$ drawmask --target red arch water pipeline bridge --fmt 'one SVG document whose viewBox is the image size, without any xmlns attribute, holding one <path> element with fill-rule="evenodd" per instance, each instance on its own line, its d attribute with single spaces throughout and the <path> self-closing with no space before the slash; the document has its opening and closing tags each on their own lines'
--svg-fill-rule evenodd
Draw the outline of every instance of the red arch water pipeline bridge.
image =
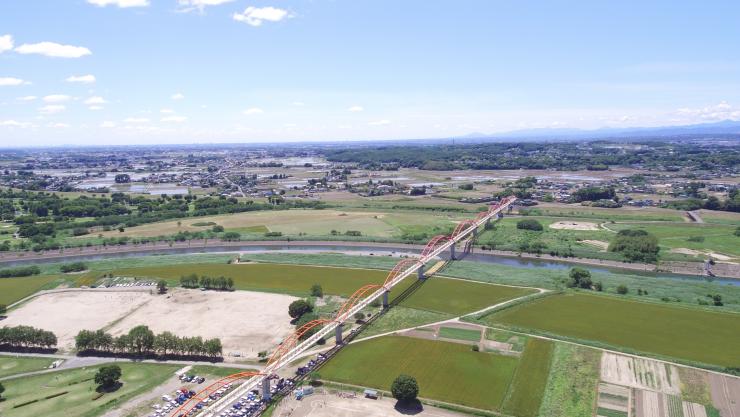
<svg viewBox="0 0 740 417">
<path fill-rule="evenodd" d="M 263 372 L 244 372 L 228 376 L 215 382 L 202 390 L 181 406 L 172 411 L 170 417 L 186 416 L 211 394 L 227 384 L 246 379 L 246 381 L 234 390 L 203 409 L 201 417 L 215 417 L 228 408 L 251 390 L 261 387 L 264 395 L 269 398 L 270 379 L 273 374 L 293 361 L 327 335 L 334 331 L 338 343 L 341 343 L 344 323 L 375 300 L 383 296 L 383 307 L 388 305 L 388 295 L 391 289 L 410 275 L 416 273 L 420 279 L 424 279 L 424 266 L 449 248 L 454 261 L 454 247 L 458 243 L 477 233 L 478 228 L 499 216 L 515 202 L 516 197 L 508 197 L 497 203 L 490 205 L 488 210 L 480 213 L 475 218 L 461 221 L 450 235 L 438 235 L 429 240 L 418 258 L 407 258 L 400 260 L 388 274 L 383 284 L 367 284 L 355 291 L 340 308 L 332 318 L 314 320 L 303 325 L 281 343 L 270 357 Z"/>
</svg>

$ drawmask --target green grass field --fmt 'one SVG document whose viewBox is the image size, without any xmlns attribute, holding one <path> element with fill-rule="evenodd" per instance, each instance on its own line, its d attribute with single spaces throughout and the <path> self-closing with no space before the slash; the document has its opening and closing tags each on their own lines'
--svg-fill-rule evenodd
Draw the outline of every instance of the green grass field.
<svg viewBox="0 0 740 417">
<path fill-rule="evenodd" d="M 72 416 L 79 417 L 92 417 L 102 415 L 105 411 L 118 405 L 137 395 L 151 390 L 173 375 L 182 365 L 173 365 L 118 363 L 122 370 L 121 387 L 116 391 L 107 393 L 98 399 L 93 378 L 99 367 L 87 367 L 4 381 L 6 391 L 2 396 L 7 399 L 0 404 L 0 414 L 4 417 L 25 417 L 29 416 L 62 417 Z M 34 400 L 38 401 L 16 408 L 14 407 Z"/>
<path fill-rule="evenodd" d="M 51 275 L 37 276 L 17 278 L 0 278 L 0 304 L 8 305 L 34 293 L 51 285 L 59 277 Z"/>
<path fill-rule="evenodd" d="M 442 338 L 453 339 L 459 340 L 476 342 L 480 341 L 481 337 L 481 330 L 476 330 L 459 328 L 447 327 L 440 327 L 439 331 L 438 336 Z"/>
<path fill-rule="evenodd" d="M 46 369 L 54 362 L 54 359 L 48 358 L 18 357 L 0 356 L 0 378 L 35 371 Z"/>
<path fill-rule="evenodd" d="M 645 230 L 659 238 L 659 244 L 667 250 L 678 248 L 686 248 L 699 251 L 710 251 L 732 256 L 740 256 L 740 237 L 733 235 L 738 224 L 730 225 L 683 223 L 657 224 L 652 223 L 614 224 L 607 226 L 613 230 L 636 229 Z M 690 241 L 688 238 L 704 238 L 703 242 Z"/>
<path fill-rule="evenodd" d="M 487 353 L 472 352 L 469 346 L 463 344 L 390 336 L 370 340 L 348 346 L 318 371 L 323 379 L 327 380 L 389 390 L 394 379 L 402 373 L 414 376 L 419 384 L 421 397 L 489 410 L 499 410 L 519 360 L 513 357 Z"/>
<path fill-rule="evenodd" d="M 552 355 L 551 365 L 541 406 L 539 412 L 540 416 L 565 417 L 592 417 L 595 403 L 600 369 L 601 351 L 574 345 L 556 342 Z"/>
<path fill-rule="evenodd" d="M 534 338 L 530 338 L 526 345 L 509 392 L 503 406 L 503 412 L 519 417 L 537 417 L 539 412 L 549 372 L 554 343 L 550 341 Z"/>
<path fill-rule="evenodd" d="M 651 303 L 643 303 L 603 296 L 570 293 L 550 296 L 497 312 L 483 319 L 493 325 L 508 325 L 586 341 L 592 341 L 611 346 L 699 363 L 729 367 L 740 367 L 740 314 L 733 313 L 711 312 L 681 308 Z"/>
<path fill-rule="evenodd" d="M 414 309 L 401 306 L 395 306 L 387 311 L 369 326 L 363 330 L 359 337 L 367 337 L 400 329 L 410 328 L 453 318 L 450 314 L 439 313 L 423 310 Z"/>
<path fill-rule="evenodd" d="M 537 290 L 479 283 L 468 281 L 433 277 L 426 282 L 410 297 L 403 301 L 400 305 L 407 307 L 459 315 L 467 314 L 512 299 L 535 293 Z"/>
<path fill-rule="evenodd" d="M 325 294 L 348 296 L 366 283 L 383 283 L 388 272 L 378 270 L 293 265 L 269 264 L 192 264 L 190 265 L 174 265 L 155 267 L 133 268 L 117 270 L 113 273 L 128 276 L 153 277 L 167 279 L 171 285 L 178 285 L 180 276 L 193 273 L 215 277 L 222 275 L 233 278 L 236 289 L 276 292 L 300 295 L 307 295 L 312 285 L 318 283 L 322 285 Z"/>
</svg>

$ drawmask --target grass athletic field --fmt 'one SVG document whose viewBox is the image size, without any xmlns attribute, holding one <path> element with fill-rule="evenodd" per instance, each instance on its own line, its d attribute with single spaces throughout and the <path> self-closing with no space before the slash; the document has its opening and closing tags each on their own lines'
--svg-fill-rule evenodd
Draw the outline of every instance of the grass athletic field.
<svg viewBox="0 0 740 417">
<path fill-rule="evenodd" d="M 497 312 L 483 319 L 493 325 L 508 325 L 520 328 L 534 329 L 542 332 L 626 348 L 636 351 L 661 355 L 699 363 L 729 367 L 740 366 L 740 314 L 707 311 L 625 300 L 611 297 L 578 293 L 553 295 Z"/>
<path fill-rule="evenodd" d="M 31 276 L 33 277 L 10 278 L 4 278 L 0 279 L 0 304 L 9 305 L 42 289 L 57 279 L 59 277 L 53 276 Z"/>
<path fill-rule="evenodd" d="M 134 396 L 151 390 L 162 383 L 174 373 L 181 365 L 117 363 L 122 369 L 121 386 L 118 390 L 98 397 L 93 379 L 99 366 L 83 368 L 3 381 L 6 390 L 3 396 L 6 400 L 0 403 L 0 414 L 4 417 L 24 417 L 29 416 L 62 417 L 70 416 L 81 417 L 90 417 L 102 415 L 104 411 L 121 404 Z M 33 403 L 14 408 L 28 402 Z"/>
<path fill-rule="evenodd" d="M 348 296 L 367 283 L 381 284 L 387 276 L 387 271 L 379 270 L 276 264 L 254 264 L 199 264 L 122 269 L 114 271 L 118 275 L 163 278 L 169 280 L 171 285 L 178 285 L 180 276 L 195 273 L 199 275 L 218 276 L 222 275 L 233 278 L 237 289 L 276 292 L 300 295 L 307 295 L 312 285 L 316 283 L 321 285 L 325 294 Z M 482 309 L 488 306 L 535 292 L 531 289 L 501 286 L 474 282 L 433 277 L 426 282 L 410 297 L 402 302 L 401 306 L 435 312 L 459 315 Z M 416 276 L 411 276 L 392 290 L 392 297 L 399 294 L 416 281 Z"/>
<path fill-rule="evenodd" d="M 0 356 L 0 378 L 30 372 L 47 369 L 56 359 L 46 358 L 18 357 L 5 356 Z"/>
<path fill-rule="evenodd" d="M 420 389 L 419 396 L 487 410 L 499 410 L 519 361 L 516 357 L 487 353 L 473 352 L 468 345 L 448 342 L 442 342 L 396 336 L 390 336 L 373 339 L 348 346 L 318 371 L 324 379 L 332 381 L 372 387 L 389 391 L 393 380 L 401 373 L 412 375 L 417 379 Z"/>
</svg>

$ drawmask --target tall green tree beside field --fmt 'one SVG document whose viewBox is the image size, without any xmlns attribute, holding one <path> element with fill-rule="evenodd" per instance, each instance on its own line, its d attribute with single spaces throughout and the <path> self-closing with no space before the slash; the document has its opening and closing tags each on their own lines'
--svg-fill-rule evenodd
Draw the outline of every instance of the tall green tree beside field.
<svg viewBox="0 0 740 417">
<path fill-rule="evenodd" d="M 138 355 L 142 355 L 143 353 L 152 349 L 154 345 L 154 341 L 155 337 L 153 332 L 146 326 L 142 325 L 133 328 L 129 331 L 128 335 L 131 344 L 135 350 Z"/>
<path fill-rule="evenodd" d="M 616 252 L 622 254 L 627 260 L 635 262 L 643 262 L 652 263 L 657 261 L 658 253 L 659 252 L 658 239 L 653 235 L 644 230 L 638 229 L 626 229 L 618 232 L 614 239 L 609 243 L 608 250 L 611 252 Z"/>
<path fill-rule="evenodd" d="M 1 382 L 0 385 L 0 399 L 2 399 L 2 394 L 3 394 L 5 390 L 5 389 Z"/>
<path fill-rule="evenodd" d="M 391 388 L 391 392 L 394 398 L 401 402 L 410 402 L 416 400 L 418 395 L 419 389 L 418 384 L 415 378 L 409 375 L 401 374 L 393 381 Z"/>
<path fill-rule="evenodd" d="M 313 311 L 313 307 L 306 300 L 300 299 L 292 302 L 289 306 L 288 312 L 291 318 L 298 319 L 305 314 Z"/>
<path fill-rule="evenodd" d="M 115 386 L 118 382 L 122 374 L 121 368 L 117 365 L 109 365 L 105 366 L 102 366 L 95 375 L 94 381 L 100 388 L 105 389 L 109 389 Z"/>
</svg>

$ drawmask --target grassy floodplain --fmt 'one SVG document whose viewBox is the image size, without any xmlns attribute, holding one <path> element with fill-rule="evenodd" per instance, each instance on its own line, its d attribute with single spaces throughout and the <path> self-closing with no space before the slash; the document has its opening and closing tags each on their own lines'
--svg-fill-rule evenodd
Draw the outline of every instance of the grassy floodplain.
<svg viewBox="0 0 740 417">
<path fill-rule="evenodd" d="M 9 376 L 46 369 L 56 360 L 51 358 L 16 357 L 7 356 L 0 356 L 0 378 L 8 377 Z"/>
<path fill-rule="evenodd" d="M 389 390 L 393 380 L 401 373 L 413 375 L 419 383 L 421 397 L 489 410 L 499 410 L 512 379 L 519 360 L 514 357 L 488 353 L 473 353 L 468 345 L 393 336 L 369 340 L 348 346 L 320 370 L 323 379 Z"/>
<path fill-rule="evenodd" d="M 698 363 L 728 367 L 740 366 L 740 314 L 706 311 L 675 307 L 653 303 L 638 302 L 610 297 L 579 293 L 551 295 L 498 312 L 482 319 L 493 325 L 505 325 L 535 330 L 540 332 L 617 347 L 623 347 L 633 351 L 642 352 Z"/>
<path fill-rule="evenodd" d="M 467 341 L 476 342 L 480 341 L 481 337 L 481 330 L 476 330 L 459 328 L 447 327 L 440 327 L 439 332 L 439 337 L 443 338 L 459 340 Z"/>
<path fill-rule="evenodd" d="M 161 384 L 175 372 L 181 365 L 118 363 L 122 370 L 121 387 L 117 390 L 99 397 L 93 379 L 100 366 L 81 368 L 3 381 L 6 391 L 2 396 L 7 399 L 0 404 L 0 414 L 4 417 L 24 417 L 29 416 L 62 417 L 70 416 L 81 417 L 92 417 L 102 415 L 105 411 L 118 405 L 137 395 L 151 390 Z M 36 401 L 26 405 L 18 406 L 31 401 Z"/>
</svg>

